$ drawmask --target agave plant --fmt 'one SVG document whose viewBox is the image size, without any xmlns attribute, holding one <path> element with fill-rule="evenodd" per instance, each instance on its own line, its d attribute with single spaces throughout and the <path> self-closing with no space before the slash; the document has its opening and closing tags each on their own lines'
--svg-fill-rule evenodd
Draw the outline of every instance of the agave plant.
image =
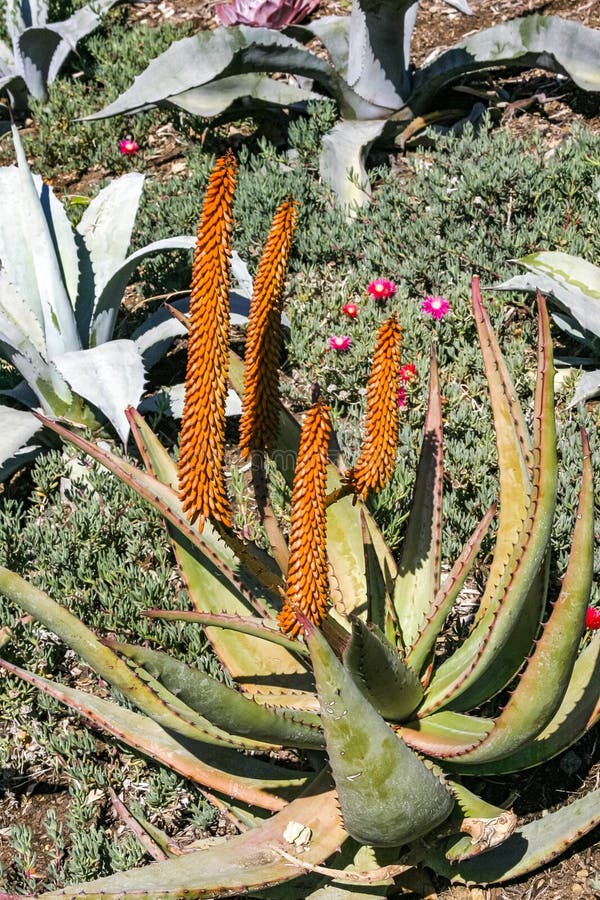
<svg viewBox="0 0 600 900">
<path fill-rule="evenodd" d="M 97 28 L 103 17 L 118 0 L 97 0 L 80 8 L 65 21 L 48 23 L 48 4 L 43 0 L 8 0 L 5 4 L 5 26 L 11 42 L 11 47 L 0 40 L 0 91 L 7 91 L 15 106 L 25 108 L 28 94 L 43 102 L 48 96 L 48 86 L 55 80 L 70 54 L 74 51 L 78 42 Z"/>
<path fill-rule="evenodd" d="M 381 488 L 393 470 L 398 434 L 399 327 L 393 316 L 379 327 L 368 386 L 365 437 L 359 458 L 349 470 L 329 457 L 331 423 L 327 403 L 317 392 L 301 426 L 277 400 L 277 346 L 284 273 L 295 221 L 294 205 L 287 202 L 278 210 L 259 266 L 251 306 L 245 364 L 227 349 L 227 299 L 235 164 L 226 156 L 213 171 L 203 211 L 193 269 L 189 348 L 180 458 L 177 464 L 139 414 L 130 408 L 128 417 L 144 463 L 142 469 L 48 420 L 47 425 L 114 472 L 163 514 L 194 607 L 189 611 L 149 610 L 146 615 L 192 622 L 203 628 L 234 686 L 227 686 L 196 667 L 156 649 L 100 638 L 64 607 L 11 571 L 0 568 L 0 591 L 64 640 L 98 675 L 128 698 L 133 709 L 23 670 L 4 658 L 1 666 L 76 710 L 94 725 L 195 781 L 240 830 L 239 835 L 142 868 L 43 894 L 55 898 L 272 896 L 272 886 L 293 880 L 292 895 L 317 900 L 385 896 L 402 874 L 420 862 L 450 878 L 483 884 L 515 878 L 547 862 L 600 821 L 600 790 L 538 820 L 519 827 L 513 811 L 492 804 L 468 788 L 469 777 L 517 771 L 543 763 L 573 743 L 596 722 L 600 713 L 600 634 L 581 642 L 592 579 L 593 491 L 588 443 L 584 434 L 581 486 L 570 559 L 557 599 L 547 604 L 549 547 L 557 490 L 552 350 L 544 301 L 539 297 L 539 340 L 533 436 L 529 432 L 474 279 L 473 310 L 488 381 L 498 447 L 500 501 L 495 552 L 472 630 L 451 653 L 439 655 L 435 644 L 496 511 L 488 510 L 445 580 L 439 579 L 442 530 L 442 416 L 435 360 L 432 355 L 427 417 L 409 524 L 399 564 L 393 559 L 362 498 Z M 241 452 L 250 459 L 269 552 L 233 532 L 224 468 L 225 391 L 228 379 L 242 395 Z M 293 485 L 288 540 L 269 505 L 266 454 Z M 295 769 L 281 764 L 275 751 L 295 747 L 302 762 Z"/>
<path fill-rule="evenodd" d="M 365 168 L 365 156 L 376 141 L 394 142 L 411 122 L 421 128 L 457 112 L 436 111 L 439 92 L 470 72 L 494 68 L 530 66 L 567 74 L 584 90 L 597 91 L 599 82 L 587 63 L 600 55 L 600 32 L 553 16 L 534 15 L 516 19 L 471 35 L 417 68 L 412 62 L 409 51 L 419 3 L 409 0 L 354 0 L 350 16 L 327 16 L 281 32 L 241 25 L 204 32 L 177 42 L 150 63 L 129 89 L 89 120 L 136 112 L 155 106 L 173 106 L 200 117 L 237 116 L 275 104 L 286 107 L 325 95 L 337 101 L 341 118 L 324 138 L 320 160 L 321 175 L 345 204 L 366 202 L 369 186 Z M 305 49 L 304 44 L 317 39 L 327 51 L 328 58 Z M 269 73 L 285 73 L 298 78 L 299 82 L 271 78 Z"/>
<path fill-rule="evenodd" d="M 516 276 L 497 287 L 508 290 L 541 291 L 548 295 L 554 308 L 552 319 L 568 336 L 584 346 L 588 352 L 588 356 L 568 357 L 562 360 L 565 364 L 590 368 L 580 378 L 570 405 L 597 397 L 600 392 L 600 268 L 580 257 L 557 251 L 540 251 L 515 260 L 528 271 L 523 275 Z"/>
<path fill-rule="evenodd" d="M 46 415 L 94 428 L 107 419 L 124 441 L 130 429 L 123 411 L 128 404 L 139 405 L 148 368 L 160 358 L 177 329 L 185 330 L 171 317 L 168 322 L 148 321 L 131 340 L 112 340 L 117 316 L 129 278 L 147 255 L 170 249 L 194 247 L 194 236 L 178 236 L 155 242 L 127 255 L 145 177 L 132 173 L 115 179 L 91 201 L 74 231 L 64 209 L 50 187 L 30 171 L 16 128 L 12 127 L 18 165 L 0 168 L 0 189 L 3 199 L 0 210 L 0 356 L 13 365 L 24 378 L 17 389 L 8 392 L 21 409 L 0 405 L 0 477 L 4 477 L 40 451 L 36 436 L 41 424 L 28 410 L 40 408 Z"/>
</svg>

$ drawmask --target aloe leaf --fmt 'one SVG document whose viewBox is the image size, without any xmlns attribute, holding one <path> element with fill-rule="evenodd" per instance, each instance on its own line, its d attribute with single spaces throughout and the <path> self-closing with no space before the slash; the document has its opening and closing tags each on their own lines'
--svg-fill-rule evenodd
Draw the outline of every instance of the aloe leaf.
<svg viewBox="0 0 600 900">
<path fill-rule="evenodd" d="M 381 110 L 378 118 L 362 119 L 347 118 L 339 120 L 330 131 L 323 135 L 319 160 L 319 172 L 324 181 L 329 185 L 341 202 L 347 206 L 362 206 L 368 201 L 371 191 L 365 163 L 368 152 L 375 141 L 382 135 L 388 120 L 381 117 Z"/>
<path fill-rule="evenodd" d="M 440 848 L 428 848 L 424 862 L 441 875 L 453 881 L 469 882 L 480 884 L 501 883 L 518 878 L 545 865 L 594 828 L 600 821 L 600 790 L 596 790 L 558 810 L 519 828 L 502 844 L 470 860 L 449 863 Z"/>
<path fill-rule="evenodd" d="M 151 62 L 143 73 L 136 78 L 133 85 L 112 103 L 97 113 L 86 118 L 92 120 L 137 111 L 150 105 L 172 102 L 175 96 L 223 77 L 254 72 L 286 72 L 314 79 L 338 99 L 352 99 L 352 92 L 328 63 L 308 51 L 298 42 L 279 32 L 264 28 L 251 28 L 244 25 L 202 32 L 174 43 L 162 54 Z"/>
<path fill-rule="evenodd" d="M 461 755 L 460 762 L 468 767 L 473 764 L 499 759 L 528 744 L 552 719 L 560 705 L 570 680 L 585 619 L 593 578 L 594 522 L 594 498 L 589 443 L 584 432 L 583 437 L 583 478 L 569 563 L 560 592 L 529 661 L 507 703 L 497 720 L 494 729 L 478 747 Z"/>
<path fill-rule="evenodd" d="M 53 601 L 49 596 L 4 567 L 0 567 L 0 591 L 9 599 L 55 633 L 103 678 L 122 693 L 143 712 L 150 716 L 160 725 L 190 738 L 220 745 L 230 745 L 234 742 L 228 735 L 220 733 L 213 726 L 171 695 L 167 701 L 160 697 L 131 670 L 110 648 L 106 646 L 71 612 Z"/>
<path fill-rule="evenodd" d="M 394 604 L 405 646 L 410 649 L 415 642 L 426 620 L 427 613 L 439 587 L 440 557 L 442 514 L 442 481 L 443 477 L 441 404 L 436 361 L 432 351 L 430 369 L 429 394 L 423 441 L 418 466 L 410 513 L 394 593 Z"/>
<path fill-rule="evenodd" d="M 446 819 L 453 807 L 454 800 L 442 782 L 392 730 L 363 695 L 347 670 L 338 660 L 320 632 L 303 619 L 304 634 L 311 654 L 329 760 L 336 785 L 345 827 L 356 840 L 376 846 L 398 846 L 427 832 Z"/>
<path fill-rule="evenodd" d="M 5 479 L 16 470 L 37 456 L 41 448 L 39 444 L 32 442 L 32 438 L 40 430 L 41 426 L 39 422 L 31 413 L 0 405 L 0 481 Z"/>
<path fill-rule="evenodd" d="M 262 706 L 245 697 L 236 690 L 220 683 L 206 673 L 170 657 L 163 652 L 110 640 L 107 644 L 117 652 L 141 666 L 162 684 L 182 702 L 209 720 L 220 729 L 234 735 L 249 736 L 258 741 L 306 748 L 323 747 L 324 743 L 318 716 L 306 713 L 301 718 L 289 712 L 284 715 L 279 711 Z"/>
<path fill-rule="evenodd" d="M 22 241 L 29 264 L 32 268 L 36 293 L 42 313 L 47 350 L 49 361 L 61 353 L 81 348 L 81 343 L 77 330 L 72 306 L 63 281 L 60 264 L 57 258 L 51 230 L 44 211 L 48 206 L 50 189 L 43 184 L 40 196 L 29 168 L 17 129 L 13 126 L 12 131 L 18 166 L 19 198 L 13 209 L 13 241 Z"/>
<path fill-rule="evenodd" d="M 90 347 L 111 340 L 117 315 L 122 299 L 124 290 L 130 278 L 142 261 L 151 254 L 176 249 L 193 249 L 195 245 L 195 236 L 180 235 L 153 242 L 130 255 L 119 265 L 113 268 L 103 289 L 97 294 L 90 329 Z"/>
<path fill-rule="evenodd" d="M 473 716 L 448 710 L 444 710 L 415 721 L 406 723 L 397 729 L 398 733 L 410 747 L 421 753 L 440 758 L 456 755 L 480 744 L 494 727 L 494 719 Z"/>
<path fill-rule="evenodd" d="M 396 565 L 380 533 L 375 528 L 375 523 L 363 514 L 362 519 L 368 611 L 367 620 L 380 628 L 391 643 L 396 646 L 401 639 L 399 626 L 392 600 L 394 583 L 397 573 Z"/>
<path fill-rule="evenodd" d="M 418 677 L 412 669 L 407 666 L 396 649 L 375 625 L 368 626 L 357 618 L 353 616 L 351 637 L 343 653 L 343 662 L 361 692 L 382 717 L 400 722 L 412 713 L 423 697 L 423 689 Z"/>
<path fill-rule="evenodd" d="M 499 515 L 495 548 L 485 589 L 475 620 L 481 619 L 490 606 L 495 595 L 500 581 L 525 522 L 531 490 L 531 471 L 532 465 L 531 442 L 513 383 L 500 350 L 497 339 L 486 311 L 481 301 L 478 278 L 472 278 L 472 308 L 477 327 L 492 408 L 498 457 L 499 479 Z"/>
<path fill-rule="evenodd" d="M 131 340 L 113 340 L 86 350 L 79 350 L 63 354 L 55 358 L 55 365 L 75 393 L 87 400 L 101 411 L 111 423 L 125 445 L 129 434 L 129 423 L 125 414 L 126 407 L 138 404 L 144 389 L 145 373 L 141 356 L 136 346 Z"/>
<path fill-rule="evenodd" d="M 537 68 L 568 75 L 582 90 L 600 91 L 600 80 L 597 67 L 589 61 L 597 59 L 600 52 L 600 36 L 597 29 L 587 28 L 579 23 L 554 16 L 532 15 L 509 21 L 475 33 L 456 44 L 428 65 L 424 66 L 415 74 L 410 102 L 418 112 L 428 107 L 435 96 L 446 85 L 469 72 L 498 67 Z"/>
<path fill-rule="evenodd" d="M 115 703 L 82 691 L 62 685 L 21 669 L 0 658 L 0 667 L 24 680 L 78 712 L 99 728 L 111 734 L 128 745 L 200 785 L 264 809 L 277 812 L 285 807 L 289 798 L 307 782 L 307 773 L 291 771 L 223 747 L 215 748 L 196 742 L 177 738 L 148 717 L 124 708 Z"/>
<path fill-rule="evenodd" d="M 600 678 L 600 638 L 598 634 L 584 649 L 576 660 L 568 687 L 561 704 L 553 718 L 539 735 L 531 742 L 499 760 L 480 764 L 477 769 L 478 774 L 500 774 L 519 771 L 541 764 L 561 753 L 573 744 L 594 725 L 600 716 L 600 703 L 598 699 L 598 682 Z M 450 760 L 448 765 L 453 766 Z"/>
<path fill-rule="evenodd" d="M 479 705 L 503 687 L 515 673 L 529 650 L 537 629 L 538 613 L 543 607 L 545 589 L 540 592 L 539 581 L 546 581 L 544 562 L 551 533 L 557 490 L 556 432 L 554 413 L 552 347 L 549 334 L 549 323 L 545 304 L 540 296 L 539 304 L 538 372 L 534 413 L 536 458 L 529 517 L 499 583 L 497 597 L 469 636 L 450 658 L 441 665 L 432 680 L 419 715 L 424 715 L 444 705 L 466 709 Z"/>
<path fill-rule="evenodd" d="M 406 657 L 406 663 L 417 672 L 421 672 L 431 656 L 435 642 L 452 607 L 474 563 L 484 537 L 487 532 L 496 512 L 496 506 L 494 503 L 488 510 L 465 545 L 462 552 L 437 593 L 427 613 L 427 621 Z"/>
<path fill-rule="evenodd" d="M 243 112 L 247 115 L 262 108 L 270 109 L 274 106 L 287 106 L 322 99 L 322 95 L 287 82 L 273 79 L 269 75 L 261 73 L 249 73 L 220 78 L 208 84 L 196 87 L 170 97 L 165 102 L 193 115 L 209 118 L 226 114 L 231 118 L 237 112 Z"/>
<path fill-rule="evenodd" d="M 174 900 L 183 896 L 190 899 L 232 896 L 240 891 L 254 893 L 271 885 L 291 880 L 302 875 L 302 862 L 319 865 L 342 845 L 347 836 L 339 821 L 339 811 L 334 790 L 329 789 L 324 779 L 319 777 L 308 789 L 305 795 L 294 800 L 283 810 L 259 826 L 229 840 L 173 859 L 88 882 L 41 895 L 46 900 L 85 898 L 89 900 L 105 900 L 143 896 L 145 900 Z M 308 829 L 309 843 L 298 856 L 298 869 L 277 852 L 280 847 L 293 854 L 296 846 L 288 842 L 284 836 L 290 823 L 299 823 Z"/>
</svg>

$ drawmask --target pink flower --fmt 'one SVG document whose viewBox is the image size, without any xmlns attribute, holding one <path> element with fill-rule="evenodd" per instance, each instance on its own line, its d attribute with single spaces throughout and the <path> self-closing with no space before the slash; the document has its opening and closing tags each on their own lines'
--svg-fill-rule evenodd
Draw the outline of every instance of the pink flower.
<svg viewBox="0 0 600 900">
<path fill-rule="evenodd" d="M 352 319 L 356 318 L 358 314 L 359 309 L 357 305 L 351 302 L 345 304 L 342 308 L 342 312 L 347 316 Z"/>
<path fill-rule="evenodd" d="M 134 140 L 129 137 L 122 139 L 119 143 L 119 151 L 122 155 L 127 156 L 131 156 L 137 154 L 140 148 L 138 142 Z"/>
<path fill-rule="evenodd" d="M 596 630 L 600 628 L 600 608 L 594 607 L 588 607 L 586 614 L 585 623 L 585 628 L 592 630 Z"/>
<path fill-rule="evenodd" d="M 390 280 L 382 278 L 378 278 L 367 285 L 367 291 L 369 295 L 378 300 L 385 300 L 393 296 L 397 290 L 396 284 Z"/>
<path fill-rule="evenodd" d="M 331 336 L 329 339 L 329 344 L 331 349 L 337 351 L 347 351 L 350 347 L 352 342 L 350 336 L 344 335 L 340 336 Z"/>
<path fill-rule="evenodd" d="M 401 385 L 398 390 L 397 400 L 399 409 L 405 409 L 407 406 L 407 396 L 405 388 Z"/>
<path fill-rule="evenodd" d="M 426 314 L 437 320 L 441 319 L 449 312 L 450 308 L 449 302 L 445 297 L 439 296 L 432 296 L 428 295 L 423 300 L 421 309 Z"/>
<path fill-rule="evenodd" d="M 401 366 L 400 371 L 400 378 L 403 383 L 409 383 L 417 379 L 417 374 L 416 367 L 414 363 L 409 363 Z"/>
</svg>

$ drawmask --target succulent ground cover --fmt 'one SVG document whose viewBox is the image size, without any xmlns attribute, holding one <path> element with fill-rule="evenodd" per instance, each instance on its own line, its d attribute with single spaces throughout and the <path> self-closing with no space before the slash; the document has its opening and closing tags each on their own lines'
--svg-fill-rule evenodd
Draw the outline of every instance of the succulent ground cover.
<svg viewBox="0 0 600 900">
<path fill-rule="evenodd" d="M 356 452 L 372 338 L 383 314 L 398 310 L 404 330 L 403 361 L 415 363 L 418 378 L 406 385 L 408 402 L 401 421 L 402 452 L 394 482 L 376 501 L 375 510 L 393 545 L 401 542 L 424 406 L 427 350 L 433 336 L 437 341 L 445 403 L 448 502 L 446 554 L 451 559 L 494 493 L 494 451 L 467 317 L 469 276 L 476 271 L 491 284 L 514 273 L 505 260 L 548 245 L 598 261 L 597 203 L 600 146 L 597 102 L 560 82 L 547 85 L 547 78 L 508 81 L 509 101 L 499 97 L 494 115 L 505 120 L 503 132 L 427 147 L 376 172 L 377 201 L 361 214 L 353 232 L 329 206 L 327 196 L 316 186 L 312 158 L 316 136 L 327 128 L 326 109 L 292 129 L 296 163 L 289 171 L 278 121 L 263 122 L 256 133 L 247 123 L 214 131 L 160 113 L 126 122 L 79 125 L 69 119 L 93 109 L 85 79 L 100 68 L 104 91 L 124 89 L 140 52 L 155 54 L 172 40 L 174 30 L 211 25 L 210 11 L 179 2 L 114 11 L 111 24 L 84 43 L 80 64 L 85 77 L 52 85 L 49 108 L 36 107 L 23 135 L 31 161 L 70 202 L 74 221 L 79 217 L 78 197 L 93 194 L 106 176 L 139 170 L 151 176 L 136 245 L 194 228 L 213 152 L 231 144 L 241 151 L 242 165 L 236 213 L 236 245 L 255 269 L 273 204 L 290 193 L 300 201 L 298 233 L 292 253 L 286 310 L 293 324 L 284 367 L 284 387 L 297 408 L 306 407 L 310 380 L 317 380 L 337 399 L 333 420 L 350 455 Z M 199 793 L 158 767 L 149 766 L 113 743 L 88 734 L 77 720 L 35 693 L 3 677 L 1 743 L 4 794 L 0 808 L 0 856 L 5 890 L 21 892 L 92 877 L 142 861 L 143 850 L 115 813 L 107 788 L 107 771 L 131 803 L 179 842 L 229 830 L 227 821 L 209 808 Z M 64 598 L 93 625 L 113 631 L 122 640 L 150 640 L 175 653 L 182 640 L 211 666 L 211 657 L 193 628 L 139 620 L 137 610 L 155 605 L 187 605 L 182 585 L 175 579 L 161 525 L 111 477 L 58 450 L 6 486 L 2 499 L 2 563 L 34 577 L 39 587 Z M 512 797 L 520 815 L 594 786 L 599 768 L 593 734 L 540 773 L 493 778 L 499 804 Z M 600 863 L 592 834 L 583 849 L 523 884 L 484 890 L 436 886 L 449 897 L 495 898 L 592 896 Z M 521 297 L 491 295 L 491 312 L 523 399 L 532 387 L 533 355 L 531 305 Z M 514 4 L 496 3 L 471 22 L 435 3 L 423 5 L 420 53 L 514 13 Z M 44 670 L 83 687 L 89 673 L 47 633 L 21 621 L 16 632 L 23 666 L 42 656 Z M 190 273 L 188 256 L 176 263 L 148 264 L 139 293 L 132 292 L 122 334 L 130 332 L 152 296 L 183 288 Z M 598 474 L 598 407 L 566 412 L 567 397 L 559 391 L 560 454 L 567 465 L 562 490 L 574 481 L 576 424 L 587 422 Z M 594 5 L 556 1 L 543 9 L 600 27 Z M 399 291 L 381 307 L 368 298 L 365 286 L 378 275 L 395 279 Z M 452 311 L 437 324 L 420 313 L 424 295 L 448 295 Z M 164 19 L 154 32 L 133 30 L 129 43 L 109 36 L 127 20 L 143 23 Z M 571 522 L 558 522 L 554 539 L 559 562 L 566 560 Z M 159 373 L 179 381 L 184 363 L 182 348 L 176 348 Z M 327 349 L 326 337 L 350 335 L 353 346 L 338 354 Z M 240 507 L 236 527 L 256 529 L 255 510 Z M 119 141 L 132 134 L 141 150 L 133 157 L 119 154 Z M 464 615 L 483 578 L 476 570 L 464 596 Z M 168 418 L 156 422 L 166 441 L 173 440 L 177 431 Z M 243 473 L 232 457 L 232 486 L 241 492 Z M 572 123 L 579 119 L 590 129 L 569 140 Z M 350 301 L 360 308 L 355 320 L 340 311 Z M 418 897 L 433 889 L 424 882 L 413 885 Z M 7 141 L 0 144 L 3 164 L 11 161 Z M 3 623 L 14 625 L 14 611 L 3 610 Z M 459 617 L 451 625 L 460 634 L 465 622 Z M 546 102 L 527 98 L 546 91 Z M 77 481 L 82 465 L 88 478 Z"/>
</svg>

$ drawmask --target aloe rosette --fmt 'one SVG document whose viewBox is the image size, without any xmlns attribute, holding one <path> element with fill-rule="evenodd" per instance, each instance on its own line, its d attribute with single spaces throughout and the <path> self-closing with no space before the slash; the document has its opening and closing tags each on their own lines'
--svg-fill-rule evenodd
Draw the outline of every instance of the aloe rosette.
<svg viewBox="0 0 600 900">
<path fill-rule="evenodd" d="M 452 879 L 486 884 L 516 878 L 547 862 L 600 822 L 600 791 L 594 791 L 540 820 L 519 826 L 513 813 L 470 791 L 468 777 L 513 772 L 542 764 L 571 745 L 597 721 L 600 710 L 600 635 L 581 641 L 593 575 L 593 490 L 588 439 L 582 434 L 582 474 L 570 558 L 557 598 L 547 602 L 550 533 L 558 496 L 552 352 L 545 302 L 539 297 L 539 344 L 532 435 L 528 429 L 474 279 L 473 306 L 494 417 L 499 463 L 499 505 L 496 543 L 486 586 L 470 633 L 449 656 L 436 654 L 436 643 L 497 509 L 487 511 L 449 574 L 441 580 L 439 547 L 442 539 L 442 415 L 436 364 L 432 355 L 425 433 L 402 556 L 397 564 L 363 501 L 354 494 L 352 472 L 328 457 L 329 413 L 324 399 L 316 395 L 302 425 L 280 405 L 277 437 L 271 459 L 284 465 L 296 455 L 295 471 L 281 470 L 293 486 L 289 545 L 269 507 L 263 449 L 252 451 L 254 483 L 263 489 L 261 508 L 271 551 L 261 550 L 209 512 L 200 528 L 186 517 L 175 461 L 136 410 L 126 413 L 145 466 L 140 467 L 48 420 L 47 425 L 112 471 L 162 513 L 194 608 L 188 611 L 150 610 L 146 615 L 197 623 L 206 633 L 233 687 L 159 650 L 99 638 L 65 608 L 12 572 L 0 568 L 0 591 L 61 638 L 101 677 L 129 699 L 133 709 L 19 669 L 5 658 L 0 665 L 78 711 L 94 725 L 196 782 L 239 829 L 239 835 L 142 868 L 51 892 L 44 897 L 216 897 L 247 893 L 268 897 L 273 886 L 290 881 L 293 895 L 321 900 L 358 896 L 383 897 L 406 870 L 421 863 Z M 380 328 L 369 387 L 371 423 L 377 408 L 385 416 L 384 390 L 393 391 L 381 356 L 399 351 L 393 321 Z M 360 454 L 383 472 L 388 458 L 382 451 L 398 424 L 373 429 Z M 232 353 L 215 377 L 244 392 L 244 364 Z M 299 748 L 304 764 L 295 769 L 280 764 L 277 749 Z M 254 295 L 250 311 L 261 309 L 264 298 Z"/>
</svg>

